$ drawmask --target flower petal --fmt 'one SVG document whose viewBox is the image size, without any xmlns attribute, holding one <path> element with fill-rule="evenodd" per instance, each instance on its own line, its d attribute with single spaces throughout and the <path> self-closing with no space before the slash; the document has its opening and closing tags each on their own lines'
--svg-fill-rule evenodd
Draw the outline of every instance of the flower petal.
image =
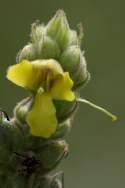
<svg viewBox="0 0 125 188">
<path fill-rule="evenodd" d="M 50 95 L 46 93 L 39 89 L 39 90 L 35 98 L 35 100 L 32 109 L 28 114 L 27 118 L 27 122 L 31 129 L 31 134 L 35 136 L 39 136 L 44 138 L 48 138 L 49 137 L 55 132 L 57 125 L 56 111 Z"/>
<path fill-rule="evenodd" d="M 55 81 L 52 87 L 50 92 L 51 92 L 52 99 L 53 98 L 58 100 L 62 100 L 73 101 L 75 99 L 75 95 L 73 91 L 71 90 L 73 86 L 73 82 L 70 77 L 68 72 L 66 72 L 62 75 L 59 75 L 57 79 Z"/>
<path fill-rule="evenodd" d="M 34 88 L 34 77 L 35 77 L 34 73 L 33 66 L 29 61 L 25 60 L 24 59 L 21 63 L 14 65 L 10 66 L 7 73 L 7 78 L 14 83 L 19 86 L 30 89 L 31 90 L 35 89 Z"/>
<path fill-rule="evenodd" d="M 7 78 L 11 81 L 17 85 L 25 88 L 31 90 L 37 91 L 37 90 L 41 85 L 43 83 L 46 81 L 48 75 L 50 76 L 52 80 L 58 75 L 63 74 L 63 71 L 61 67 L 58 62 L 52 59 L 48 59 L 50 60 L 37 60 L 29 62 L 30 61 L 24 60 L 20 63 L 12 66 L 8 69 Z"/>
</svg>

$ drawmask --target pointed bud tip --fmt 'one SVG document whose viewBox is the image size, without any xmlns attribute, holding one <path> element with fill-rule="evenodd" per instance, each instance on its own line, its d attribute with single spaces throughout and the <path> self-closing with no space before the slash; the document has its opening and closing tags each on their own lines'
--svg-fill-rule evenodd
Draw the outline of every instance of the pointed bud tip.
<svg viewBox="0 0 125 188">
<path fill-rule="evenodd" d="M 66 16 L 66 15 L 63 9 L 59 9 L 58 11 L 57 9 L 56 16 Z"/>
</svg>

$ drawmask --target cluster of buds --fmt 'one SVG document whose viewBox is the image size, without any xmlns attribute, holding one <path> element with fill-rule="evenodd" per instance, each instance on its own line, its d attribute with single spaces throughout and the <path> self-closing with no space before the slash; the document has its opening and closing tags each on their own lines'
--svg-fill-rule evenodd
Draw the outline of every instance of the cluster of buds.
<svg viewBox="0 0 125 188">
<path fill-rule="evenodd" d="M 111 114 L 107 111 L 95 105 L 84 99 L 80 99 L 80 89 L 87 83 L 90 78 L 90 74 L 87 70 L 86 62 L 83 51 L 81 49 L 81 42 L 82 36 L 81 29 L 77 32 L 74 30 L 70 29 L 65 13 L 60 9 L 53 18 L 49 21 L 47 25 L 41 24 L 37 22 L 32 25 L 30 38 L 31 38 L 30 42 L 21 50 L 19 52 L 17 56 L 17 64 L 13 65 L 8 68 L 7 75 L 8 80 L 9 80 L 15 84 L 26 89 L 30 92 L 30 95 L 17 104 L 14 110 L 14 117 L 10 119 L 5 112 L 1 110 L 0 121 L 0 145 L 1 145 L 0 149 L 4 151 L 0 158 L 0 186 L 5 184 L 5 187 L 15 187 L 19 188 L 26 187 L 31 187 L 38 188 L 43 187 L 50 188 L 61 187 L 59 178 L 59 174 L 53 176 L 49 176 L 48 173 L 56 167 L 61 160 L 67 156 L 68 150 L 68 146 L 64 138 L 67 132 L 70 130 L 73 116 L 80 102 L 86 103 L 97 109 L 102 111 L 110 116 L 115 120 L 116 117 Z"/>
<path fill-rule="evenodd" d="M 41 24 L 37 22 L 32 25 L 31 32 L 31 42 L 24 47 L 18 54 L 17 59 L 17 65 L 12 66 L 9 68 L 7 78 L 16 84 L 30 90 L 33 95 L 19 103 L 15 109 L 15 117 L 23 123 L 26 122 L 30 125 L 31 133 L 36 136 L 39 136 L 47 138 L 51 136 L 54 137 L 60 136 L 64 136 L 69 129 L 72 116 L 76 110 L 77 106 L 78 106 L 77 97 L 79 94 L 79 88 L 85 85 L 88 81 L 90 77 L 89 72 L 88 74 L 85 58 L 80 48 L 81 41 L 81 34 L 75 31 L 70 29 L 65 13 L 60 9 L 53 18 L 49 22 L 47 25 Z M 43 129 L 47 129 L 40 132 L 40 127 L 44 126 L 47 126 Z M 46 125 L 49 119 L 51 125 Z M 39 123 L 38 130 L 34 130 Z M 52 118 L 51 114 L 57 117 Z M 36 118 L 40 122 L 36 123 Z M 47 128 L 52 126 L 53 122 L 53 128 Z M 49 100 L 51 99 L 51 105 Z M 39 99 L 42 102 L 38 102 Z M 48 105 L 48 109 L 46 109 Z M 49 96 L 45 95 L 48 94 Z"/>
</svg>

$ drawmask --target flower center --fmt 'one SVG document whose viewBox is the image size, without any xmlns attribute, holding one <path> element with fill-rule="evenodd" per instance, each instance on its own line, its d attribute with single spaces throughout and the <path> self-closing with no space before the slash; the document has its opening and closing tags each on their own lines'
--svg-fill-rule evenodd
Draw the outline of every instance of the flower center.
<svg viewBox="0 0 125 188">
<path fill-rule="evenodd" d="M 57 75 L 54 75 L 53 71 L 49 69 L 47 69 L 44 73 L 44 80 L 43 78 L 41 83 L 40 84 L 40 88 L 41 86 L 44 90 L 44 92 L 49 92 L 53 85 L 53 84 L 57 77 Z"/>
</svg>

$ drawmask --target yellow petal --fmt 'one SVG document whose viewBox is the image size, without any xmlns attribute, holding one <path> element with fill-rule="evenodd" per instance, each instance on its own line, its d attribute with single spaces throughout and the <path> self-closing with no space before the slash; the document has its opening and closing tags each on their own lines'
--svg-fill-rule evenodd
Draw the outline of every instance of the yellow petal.
<svg viewBox="0 0 125 188">
<path fill-rule="evenodd" d="M 45 93 L 41 90 L 39 90 L 35 98 L 35 100 L 32 109 L 29 113 L 27 117 L 27 122 L 30 127 L 31 133 L 31 134 L 35 136 L 39 136 L 44 138 L 48 138 L 49 137 L 55 132 L 57 125 L 56 111 L 54 105 L 52 101 L 52 98 L 46 93 Z"/>
<path fill-rule="evenodd" d="M 70 77 L 68 72 L 66 72 L 62 75 L 59 75 L 58 77 L 53 84 L 53 85 L 50 92 L 51 92 L 52 99 L 53 98 L 58 100 L 62 100 L 73 101 L 75 99 L 75 95 L 73 91 L 71 90 L 73 86 L 73 82 Z"/>
<path fill-rule="evenodd" d="M 49 74 L 51 71 L 53 74 L 53 76 L 55 76 L 59 74 L 63 74 L 63 70 L 61 66 L 58 62 L 59 61 L 57 61 L 53 59 L 44 59 L 42 60 L 37 60 L 30 62 L 38 69 L 40 69 L 46 72 L 46 74 L 48 70 Z"/>
<path fill-rule="evenodd" d="M 32 64 L 28 61 L 27 60 L 23 60 L 21 63 L 14 65 L 10 66 L 7 73 L 7 78 L 14 83 L 19 86 L 33 90 L 34 88 L 34 77 L 35 77 L 33 68 Z"/>
<path fill-rule="evenodd" d="M 29 62 L 30 61 L 24 60 L 20 63 L 12 66 L 8 69 L 7 76 L 8 79 L 17 85 L 31 90 L 35 90 L 36 91 L 41 85 L 43 83 L 46 81 L 48 74 L 51 78 L 51 80 L 55 79 L 55 77 L 59 74 L 63 74 L 63 71 L 61 67 L 58 62 L 52 59 L 48 59 L 50 60 L 37 60 Z"/>
</svg>

